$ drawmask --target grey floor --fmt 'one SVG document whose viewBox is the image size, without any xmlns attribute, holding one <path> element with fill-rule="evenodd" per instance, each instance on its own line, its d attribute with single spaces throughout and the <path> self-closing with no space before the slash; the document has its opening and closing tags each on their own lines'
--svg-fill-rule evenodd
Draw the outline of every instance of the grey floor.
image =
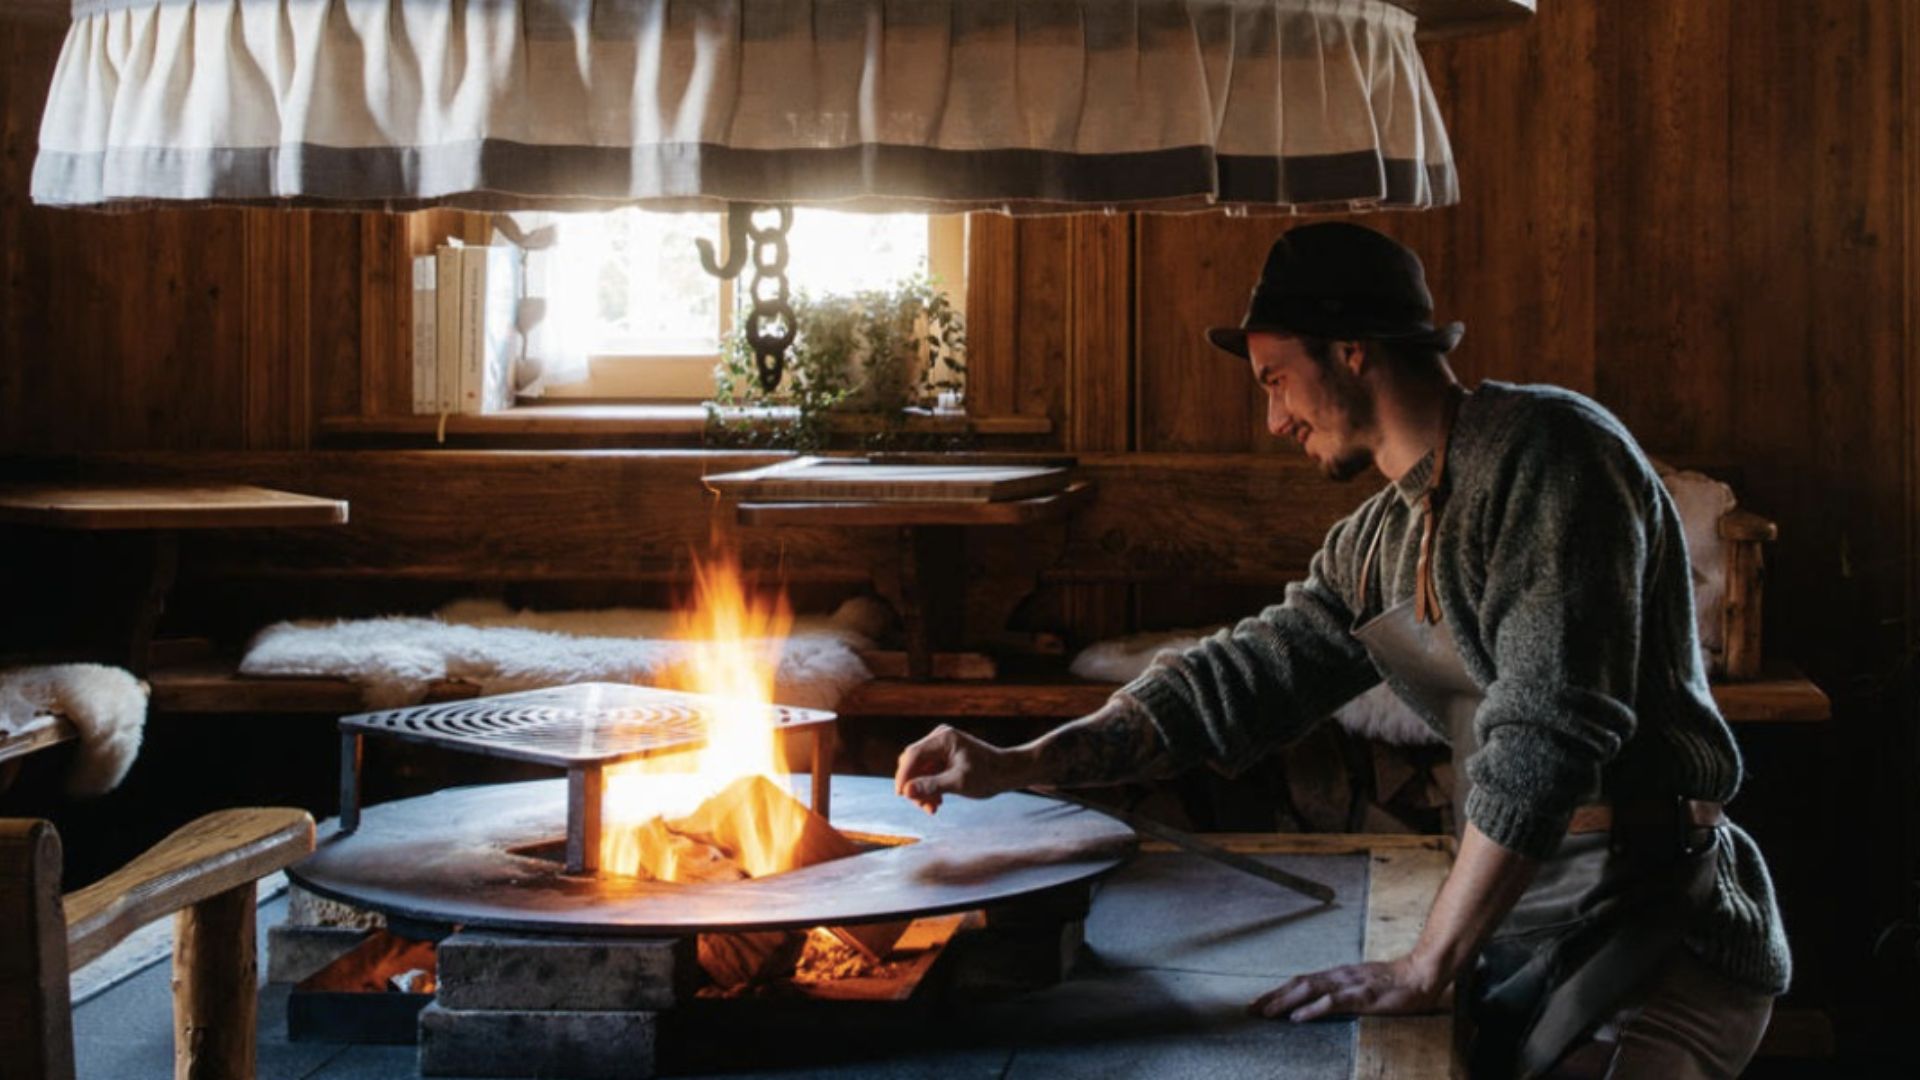
<svg viewBox="0 0 1920 1080">
<path fill-rule="evenodd" d="M 1363 856 L 1270 857 L 1266 860 L 1335 885 L 1340 901 L 1327 908 L 1190 855 L 1142 855 L 1101 884 L 1088 926 L 1088 946 L 1073 977 L 1058 987 L 983 1004 L 947 1007 L 929 1024 L 892 1032 L 891 1045 L 912 1047 L 814 1067 L 727 1073 L 731 1077 L 834 1078 L 1055 1078 L 1206 1077 L 1347 1077 L 1352 1073 L 1354 1024 L 1348 1021 L 1294 1025 L 1247 1018 L 1243 1005 L 1289 975 L 1359 959 L 1367 863 Z M 163 1080 L 171 1075 L 171 1010 L 166 962 L 149 967 L 79 1006 L 74 1014 L 80 1080 Z M 418 1075 L 413 1048 L 287 1042 L 285 1035 L 285 986 L 268 986 L 260 996 L 259 1080 L 401 1080 Z M 283 898 L 262 906 L 260 926 L 272 925 L 285 913 Z M 825 1054 L 860 1041 L 841 1032 L 820 1039 Z"/>
</svg>

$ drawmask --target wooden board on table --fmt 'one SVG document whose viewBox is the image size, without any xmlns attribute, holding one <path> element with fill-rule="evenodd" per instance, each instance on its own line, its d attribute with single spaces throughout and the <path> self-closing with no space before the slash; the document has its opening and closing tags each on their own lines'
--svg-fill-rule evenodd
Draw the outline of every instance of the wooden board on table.
<svg viewBox="0 0 1920 1080">
<path fill-rule="evenodd" d="M 876 463 L 861 459 L 828 459 L 807 457 L 765 468 L 706 477 L 706 485 L 723 494 L 743 499 L 821 502 L 869 501 L 886 502 L 996 502 L 1033 497 L 1063 490 L 1072 479 L 1069 470 L 1052 466 L 970 464 L 950 465 Z"/>
<path fill-rule="evenodd" d="M 1030 497 L 996 501 L 788 501 L 740 502 L 735 505 L 735 521 L 746 526 L 852 527 L 893 526 L 1017 526 L 1041 524 L 1062 519 L 1089 499 L 1092 485 L 1078 481 L 1059 491 Z"/>
<path fill-rule="evenodd" d="M 101 483 L 20 484 L 0 487 L 0 523 L 84 530 L 289 527 L 343 524 L 349 519 L 347 502 L 242 484 L 150 483 Z"/>
</svg>

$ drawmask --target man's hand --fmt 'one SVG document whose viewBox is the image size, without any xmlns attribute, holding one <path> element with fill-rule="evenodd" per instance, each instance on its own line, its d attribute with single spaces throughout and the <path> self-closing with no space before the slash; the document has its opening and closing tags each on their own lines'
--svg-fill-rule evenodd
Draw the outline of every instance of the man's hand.
<svg viewBox="0 0 1920 1080">
<path fill-rule="evenodd" d="M 944 724 L 909 747 L 899 757 L 895 779 L 896 793 L 917 803 L 930 814 L 938 810 L 945 795 L 951 794 L 980 799 L 1028 784 L 1024 763 L 1026 754 L 994 746 Z"/>
<path fill-rule="evenodd" d="M 1420 969 L 1410 956 L 1391 961 L 1353 964 L 1293 978 L 1248 1005 L 1249 1013 L 1271 1019 L 1288 1019 L 1296 1022 L 1313 1020 L 1332 1015 L 1397 1014 L 1432 1012 L 1443 1006 L 1447 983 Z"/>
</svg>

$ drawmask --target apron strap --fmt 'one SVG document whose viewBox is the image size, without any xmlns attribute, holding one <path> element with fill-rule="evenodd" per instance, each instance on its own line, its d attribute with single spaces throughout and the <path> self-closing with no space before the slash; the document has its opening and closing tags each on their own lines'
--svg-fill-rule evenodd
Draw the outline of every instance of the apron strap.
<svg viewBox="0 0 1920 1080">
<path fill-rule="evenodd" d="M 1432 552 L 1438 517 L 1444 508 L 1447 492 L 1443 488 L 1450 440 L 1465 393 L 1454 386 L 1447 398 L 1441 437 L 1435 453 L 1435 463 L 1433 473 L 1421 498 L 1423 516 L 1416 576 L 1415 611 L 1420 621 L 1437 626 L 1444 618 L 1433 582 Z"/>
<path fill-rule="evenodd" d="M 1678 949 L 1693 916 L 1710 901 L 1717 863 L 1717 845 L 1710 844 L 1685 856 L 1674 869 L 1611 906 L 1612 911 L 1598 919 L 1588 932 L 1609 928 L 1597 945 L 1552 987 L 1518 1048 L 1517 1075 L 1526 1079 L 1549 1072 L 1565 1053 Z M 1542 953 L 1549 956 L 1559 950 L 1547 949 Z"/>
</svg>

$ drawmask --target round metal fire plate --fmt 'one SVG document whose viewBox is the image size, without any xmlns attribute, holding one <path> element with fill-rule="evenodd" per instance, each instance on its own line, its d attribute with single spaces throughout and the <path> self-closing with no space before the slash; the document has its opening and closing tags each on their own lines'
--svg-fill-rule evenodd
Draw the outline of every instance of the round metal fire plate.
<svg viewBox="0 0 1920 1080">
<path fill-rule="evenodd" d="M 298 884 L 318 894 L 415 922 L 555 933 L 685 935 L 690 933 L 858 924 L 977 908 L 1102 874 L 1133 851 L 1133 830 L 1104 814 L 1033 795 L 1009 794 L 986 800 L 947 799 L 938 815 L 928 816 L 894 793 L 889 778 L 835 776 L 832 790 L 833 825 L 856 836 L 912 839 L 856 855 L 765 878 L 720 884 L 677 884 L 627 878 L 566 875 L 558 862 L 522 853 L 560 840 L 564 832 L 566 788 L 561 780 L 458 788 L 366 808 L 356 833 L 339 835 L 337 820 L 323 823 L 316 852 L 288 872 Z"/>
</svg>

